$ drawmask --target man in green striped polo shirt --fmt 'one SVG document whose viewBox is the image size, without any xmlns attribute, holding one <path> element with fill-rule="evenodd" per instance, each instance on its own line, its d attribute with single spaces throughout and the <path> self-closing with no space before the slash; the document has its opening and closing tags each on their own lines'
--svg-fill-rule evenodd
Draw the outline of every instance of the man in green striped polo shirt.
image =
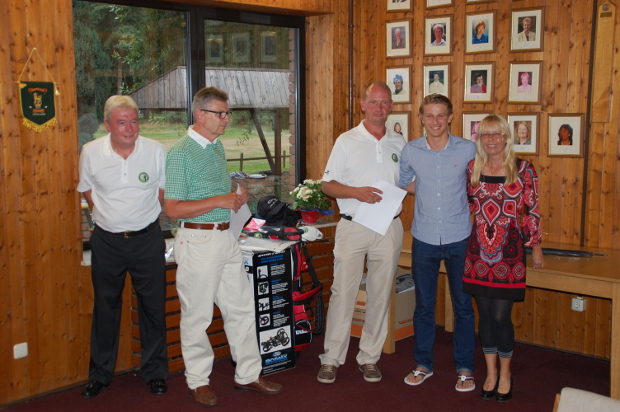
<svg viewBox="0 0 620 412">
<path fill-rule="evenodd" d="M 176 284 L 181 306 L 181 344 L 190 396 L 199 404 L 211 406 L 217 403 L 217 398 L 209 386 L 214 356 L 206 331 L 211 324 L 215 303 L 219 308 L 224 320 L 226 334 L 236 366 L 234 388 L 242 390 L 253 390 L 271 395 L 282 391 L 282 386 L 268 381 L 259 376 L 261 372 L 261 361 L 255 329 L 254 302 L 252 291 L 246 275 L 238 242 L 228 230 L 231 210 L 238 211 L 248 200 L 249 196 L 245 188 L 239 193 L 231 187 L 232 183 L 226 167 L 226 155 L 219 136 L 223 135 L 230 118 L 227 93 L 214 87 L 202 88 L 193 99 L 192 109 L 195 121 L 188 129 L 187 135 L 179 140 L 169 151 L 166 162 L 165 210 L 169 219 L 178 219 L 180 224 L 174 246 L 174 256 L 178 265 Z"/>
</svg>

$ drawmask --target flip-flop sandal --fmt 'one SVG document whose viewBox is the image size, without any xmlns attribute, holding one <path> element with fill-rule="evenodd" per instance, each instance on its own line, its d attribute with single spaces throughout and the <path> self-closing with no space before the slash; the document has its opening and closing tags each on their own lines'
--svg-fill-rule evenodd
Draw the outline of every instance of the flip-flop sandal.
<svg viewBox="0 0 620 412">
<path fill-rule="evenodd" d="M 465 388 L 461 387 L 458 386 L 458 382 L 455 386 L 456 391 L 461 392 L 469 392 L 474 390 L 476 386 L 475 383 L 470 387 Z M 473 376 L 463 375 L 458 375 L 458 377 L 461 381 L 461 385 L 462 385 L 467 381 L 469 380 L 474 381 L 474 378 Z"/>
<path fill-rule="evenodd" d="M 415 379 L 417 376 L 422 376 L 422 380 L 418 382 L 413 382 L 408 380 L 408 375 L 404 378 L 404 382 L 409 385 L 414 386 L 416 386 L 422 384 L 425 380 L 433 375 L 433 372 L 427 372 L 420 370 L 413 370 L 415 371 L 412 371 Z"/>
</svg>

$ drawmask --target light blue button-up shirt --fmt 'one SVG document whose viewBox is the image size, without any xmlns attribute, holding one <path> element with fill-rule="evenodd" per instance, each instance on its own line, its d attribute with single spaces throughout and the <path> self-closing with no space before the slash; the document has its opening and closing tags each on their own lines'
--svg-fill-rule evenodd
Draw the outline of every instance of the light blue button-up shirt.
<svg viewBox="0 0 620 412">
<path fill-rule="evenodd" d="M 471 222 L 466 190 L 466 169 L 468 162 L 475 157 L 476 146 L 474 142 L 450 134 L 448 143 L 441 151 L 437 152 L 429 147 L 425 136 L 411 141 L 406 144 L 401 155 L 399 186 L 405 189 L 414 179 L 416 180 L 414 218 L 411 229 L 412 236 L 423 242 L 434 245 L 447 244 L 463 240 L 469 236 L 471 231 Z"/>
</svg>

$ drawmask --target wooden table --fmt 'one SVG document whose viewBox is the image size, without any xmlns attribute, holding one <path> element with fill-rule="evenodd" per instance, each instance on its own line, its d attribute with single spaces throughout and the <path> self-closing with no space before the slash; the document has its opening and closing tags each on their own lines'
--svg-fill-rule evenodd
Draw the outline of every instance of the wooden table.
<svg viewBox="0 0 620 412">
<path fill-rule="evenodd" d="M 612 300 L 610 364 L 611 369 L 610 378 L 610 397 L 620 400 L 620 251 L 596 248 L 588 248 L 571 245 L 563 245 L 551 243 L 544 243 L 542 247 L 572 250 L 581 250 L 608 255 L 604 257 L 597 256 L 588 258 L 548 255 L 544 255 L 545 267 L 541 269 L 533 269 L 531 265 L 531 255 L 528 255 L 526 285 L 531 287 L 608 299 Z M 453 311 L 448 289 L 446 287 L 446 316 L 445 321 L 446 331 L 453 331 L 454 327 Z"/>
</svg>

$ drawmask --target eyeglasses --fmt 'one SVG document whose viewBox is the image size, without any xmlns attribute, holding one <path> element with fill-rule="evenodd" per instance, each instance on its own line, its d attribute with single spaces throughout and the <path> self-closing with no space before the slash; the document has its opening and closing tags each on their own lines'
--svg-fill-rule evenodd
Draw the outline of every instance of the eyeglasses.
<svg viewBox="0 0 620 412">
<path fill-rule="evenodd" d="M 480 137 L 484 139 L 487 139 L 491 137 L 495 139 L 506 136 L 507 135 L 503 133 L 499 133 L 495 132 L 497 133 L 486 133 L 480 134 Z"/>
<path fill-rule="evenodd" d="M 220 119 L 225 119 L 226 116 L 228 116 L 230 120 L 232 117 L 233 112 L 231 111 L 215 111 L 204 109 L 199 109 L 203 112 L 207 112 L 214 113 L 218 115 Z"/>
</svg>

